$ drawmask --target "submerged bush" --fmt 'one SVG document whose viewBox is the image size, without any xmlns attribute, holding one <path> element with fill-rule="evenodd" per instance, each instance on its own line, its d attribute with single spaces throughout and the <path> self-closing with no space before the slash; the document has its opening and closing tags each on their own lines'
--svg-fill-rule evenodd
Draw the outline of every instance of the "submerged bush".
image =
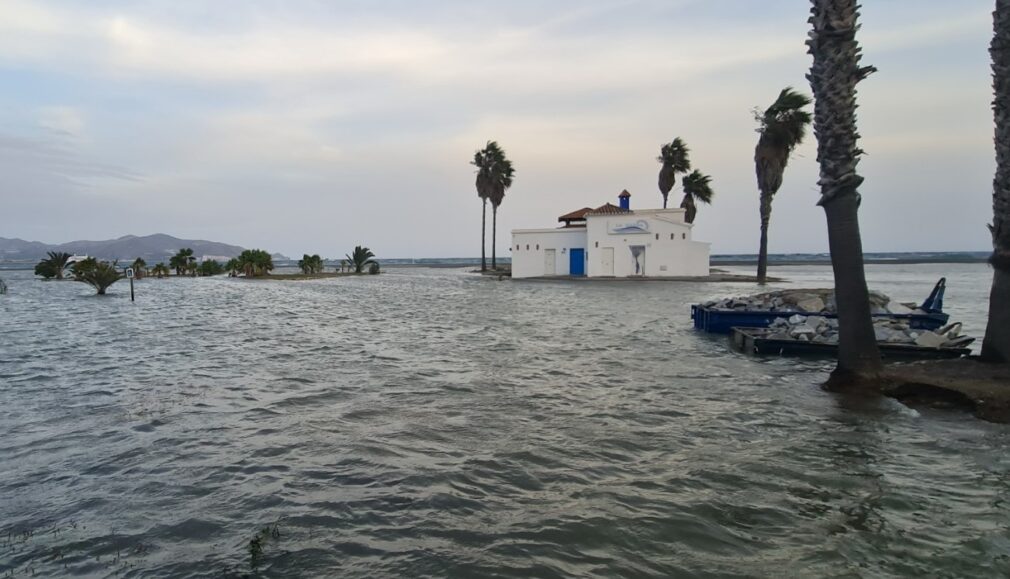
<svg viewBox="0 0 1010 579">
<path fill-rule="evenodd" d="M 94 258 L 88 258 L 88 259 L 75 263 L 72 269 L 75 281 L 86 283 L 90 285 L 96 289 L 97 295 L 105 295 L 107 288 L 124 276 L 118 269 L 116 264 L 103 261 L 98 261 Z"/>
</svg>

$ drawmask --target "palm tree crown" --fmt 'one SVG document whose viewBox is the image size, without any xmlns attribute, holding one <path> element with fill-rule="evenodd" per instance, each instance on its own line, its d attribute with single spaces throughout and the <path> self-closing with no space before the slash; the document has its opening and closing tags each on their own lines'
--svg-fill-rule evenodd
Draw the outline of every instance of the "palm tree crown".
<svg viewBox="0 0 1010 579">
<path fill-rule="evenodd" d="M 364 267 L 375 262 L 373 258 L 375 257 L 373 253 L 368 247 L 356 246 L 351 254 L 347 255 L 346 256 L 355 269 L 355 273 L 363 273 Z"/>
<path fill-rule="evenodd" d="M 811 114 L 803 109 L 813 101 L 807 96 L 796 92 L 790 86 L 781 91 L 775 102 L 762 113 L 756 113 L 755 118 L 759 124 L 757 131 L 760 135 L 755 151 L 755 168 L 760 197 L 761 232 L 758 265 L 758 282 L 764 283 L 767 272 L 767 258 L 768 228 L 772 206 L 772 199 L 781 186 L 785 169 L 793 149 L 803 141 L 807 127 L 812 121 Z"/>
<path fill-rule="evenodd" d="M 656 158 L 662 165 L 659 174 L 658 185 L 663 197 L 663 208 L 667 207 L 669 193 L 676 184 L 677 174 L 686 173 L 692 169 L 689 157 L 689 149 L 681 138 L 677 137 L 672 142 L 662 146 L 660 156 Z"/>
<path fill-rule="evenodd" d="M 682 184 L 684 192 L 684 197 L 681 204 L 682 208 L 686 209 L 685 221 L 688 223 L 693 223 L 697 213 L 696 203 L 701 202 L 707 204 L 711 204 L 714 195 L 714 191 L 711 187 L 711 177 L 702 173 L 698 170 L 695 170 L 683 178 Z"/>
</svg>

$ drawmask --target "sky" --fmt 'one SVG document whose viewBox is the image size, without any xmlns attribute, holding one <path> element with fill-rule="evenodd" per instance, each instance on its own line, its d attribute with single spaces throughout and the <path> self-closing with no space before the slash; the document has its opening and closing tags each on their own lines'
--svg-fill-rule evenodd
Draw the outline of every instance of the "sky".
<svg viewBox="0 0 1010 579">
<path fill-rule="evenodd" d="M 474 188 L 473 152 L 492 139 L 500 142 L 517 171 L 498 214 L 497 252 L 508 256 L 511 228 L 555 227 L 557 215 L 614 201 L 624 188 L 632 192 L 632 208 L 659 207 L 657 155 L 662 144 L 680 136 L 690 146 L 693 165 L 713 177 L 714 202 L 700 208 L 693 238 L 712 243 L 712 253 L 756 253 L 759 233 L 758 198 L 754 174 L 755 108 L 765 108 L 786 85 L 807 93 L 809 3 L 799 0 L 515 0 L 509 2 L 386 0 L 131 0 L 0 0 L 0 235 L 54 243 L 156 233 L 218 241 L 293 255 L 339 256 L 361 243 L 381 257 L 443 257 L 480 255 L 481 204 Z M 992 0 L 929 0 L 871 0 L 862 9 L 864 62 L 880 69 L 859 86 L 859 127 L 864 148 L 861 227 L 865 251 L 983 251 L 992 247 L 988 233 L 994 165 L 989 46 Z M 825 217 L 818 201 L 816 144 L 812 134 L 793 154 L 772 210 L 770 252 L 827 252 Z M 679 186 L 670 199 L 679 205 Z"/>
</svg>

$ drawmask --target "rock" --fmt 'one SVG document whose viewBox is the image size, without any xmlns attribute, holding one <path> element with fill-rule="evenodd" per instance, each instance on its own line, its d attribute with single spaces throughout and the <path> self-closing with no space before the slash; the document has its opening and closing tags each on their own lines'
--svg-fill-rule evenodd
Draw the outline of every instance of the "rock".
<svg viewBox="0 0 1010 579">
<path fill-rule="evenodd" d="M 913 310 L 903 304 L 896 302 L 892 302 L 888 304 L 887 309 L 890 313 L 895 314 L 905 315 L 913 313 Z"/>
<path fill-rule="evenodd" d="M 915 339 L 915 344 L 922 347 L 931 348 L 938 348 L 948 340 L 945 337 L 930 331 L 924 331 Z"/>
<path fill-rule="evenodd" d="M 806 316 L 801 315 L 797 314 L 792 316 L 787 320 L 790 325 L 796 325 L 803 324 L 806 320 Z"/>
<path fill-rule="evenodd" d="M 801 324 L 795 326 L 791 328 L 789 332 L 791 336 L 796 337 L 801 339 L 805 337 L 808 340 L 813 336 L 817 334 L 816 330 L 812 327 L 806 324 Z"/>
<path fill-rule="evenodd" d="M 802 301 L 798 301 L 796 305 L 800 310 L 812 313 L 819 313 L 823 311 L 825 307 L 824 301 L 817 297 L 811 297 Z"/>
</svg>

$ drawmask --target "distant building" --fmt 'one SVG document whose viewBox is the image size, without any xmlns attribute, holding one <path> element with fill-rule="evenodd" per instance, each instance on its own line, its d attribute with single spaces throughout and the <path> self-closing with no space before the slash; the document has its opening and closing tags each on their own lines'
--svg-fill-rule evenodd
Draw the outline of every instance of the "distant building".
<svg viewBox="0 0 1010 579">
<path fill-rule="evenodd" d="M 701 277 L 709 275 L 710 244 L 692 240 L 693 225 L 685 222 L 686 211 L 682 208 L 630 210 L 630 194 L 625 190 L 619 195 L 619 206 L 608 203 L 594 209 L 587 207 L 560 216 L 558 220 L 564 226 L 548 229 L 518 229 L 512 231 L 512 278 L 522 278 L 560 276 L 615 277 Z"/>
</svg>

